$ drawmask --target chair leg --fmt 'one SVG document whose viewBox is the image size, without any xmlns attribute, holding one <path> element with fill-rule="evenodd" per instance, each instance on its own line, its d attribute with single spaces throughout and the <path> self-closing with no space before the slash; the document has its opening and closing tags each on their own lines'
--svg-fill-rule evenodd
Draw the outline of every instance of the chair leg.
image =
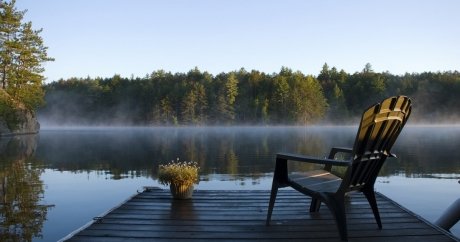
<svg viewBox="0 0 460 242">
<path fill-rule="evenodd" d="M 310 207 L 310 212 L 318 212 L 320 208 L 321 204 L 321 201 L 320 200 L 316 198 L 312 198 L 311 204 Z"/>
<path fill-rule="evenodd" d="M 345 202 L 344 197 L 332 197 L 331 199 L 330 197 L 328 204 L 327 204 L 329 208 L 333 214 L 336 220 L 337 227 L 339 231 L 340 237 L 342 241 L 346 241 L 348 240 L 347 227 L 345 209 Z"/>
<path fill-rule="evenodd" d="M 381 221 L 377 204 L 375 196 L 375 192 L 372 190 L 367 190 L 367 189 L 363 191 L 371 207 L 375 218 L 378 225 L 379 229 L 382 229 L 382 225 Z"/>
<path fill-rule="evenodd" d="M 272 185 L 271 193 L 270 198 L 269 205 L 266 222 L 266 226 L 269 226 L 270 224 L 271 217 L 275 202 L 277 194 L 278 188 L 278 186 L 276 182 L 274 181 Z"/>
<path fill-rule="evenodd" d="M 278 189 L 281 187 L 286 187 L 288 182 L 287 160 L 286 159 L 282 159 L 277 157 L 273 179 L 271 192 L 269 206 L 267 216 L 266 225 L 268 226 L 270 222 L 271 217 L 275 202 Z"/>
</svg>

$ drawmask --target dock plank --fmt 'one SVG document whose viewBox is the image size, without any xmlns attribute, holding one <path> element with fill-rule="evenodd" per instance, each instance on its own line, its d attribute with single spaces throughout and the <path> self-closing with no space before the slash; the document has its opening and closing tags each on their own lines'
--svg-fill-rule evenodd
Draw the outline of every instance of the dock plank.
<svg viewBox="0 0 460 242">
<path fill-rule="evenodd" d="M 279 191 L 270 226 L 265 226 L 265 221 L 270 191 L 213 191 L 203 190 L 195 191 L 193 199 L 189 200 L 173 200 L 168 191 L 160 189 L 148 189 L 136 195 L 98 220 L 64 238 L 65 241 L 164 241 L 199 241 L 203 240 L 222 241 L 340 241 L 335 222 L 328 209 L 324 206 L 316 213 L 309 213 L 308 209 L 311 199 L 291 189 L 284 189 Z M 366 199 L 361 194 L 353 194 L 347 198 L 347 219 L 349 235 L 349 241 L 405 241 L 459 241 L 458 239 L 429 223 L 380 194 L 376 195 L 384 229 L 379 230 Z"/>
</svg>

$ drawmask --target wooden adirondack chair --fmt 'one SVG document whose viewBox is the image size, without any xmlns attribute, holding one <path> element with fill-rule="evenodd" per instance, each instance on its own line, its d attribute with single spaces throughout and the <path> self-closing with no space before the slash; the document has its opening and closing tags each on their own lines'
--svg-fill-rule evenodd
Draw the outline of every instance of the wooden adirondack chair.
<svg viewBox="0 0 460 242">
<path fill-rule="evenodd" d="M 380 170 L 387 157 L 396 157 L 390 151 L 411 113 L 411 100 L 404 96 L 396 96 L 384 100 L 367 109 L 363 114 L 354 145 L 353 149 L 339 148 L 332 148 L 328 158 L 324 159 L 294 154 L 280 153 L 276 155 L 276 163 L 266 223 L 269 225 L 278 189 L 289 186 L 302 193 L 312 198 L 309 212 L 318 212 L 321 203 L 325 203 L 335 218 L 339 233 L 342 240 L 348 240 L 345 210 L 345 195 L 350 192 L 363 192 L 370 205 L 379 228 L 382 226 L 374 192 L 374 184 Z M 307 162 L 325 165 L 323 169 L 301 174 L 288 172 L 287 161 Z M 332 166 L 342 166 L 347 168 L 342 178 L 331 173 Z M 336 160 L 335 156 L 339 153 L 350 153 L 350 160 Z"/>
</svg>

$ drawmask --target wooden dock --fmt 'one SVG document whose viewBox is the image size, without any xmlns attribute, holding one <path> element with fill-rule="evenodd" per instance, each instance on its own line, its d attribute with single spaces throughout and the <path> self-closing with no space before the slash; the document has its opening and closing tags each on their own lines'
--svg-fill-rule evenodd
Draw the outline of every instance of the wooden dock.
<svg viewBox="0 0 460 242">
<path fill-rule="evenodd" d="M 340 241 L 335 223 L 329 211 L 323 205 L 319 213 L 308 213 L 310 199 L 293 190 L 280 190 L 276 202 L 270 227 L 265 224 L 269 195 L 270 191 L 246 191 L 242 190 L 234 191 L 215 191 L 203 190 L 195 191 L 192 200 L 172 200 L 169 191 L 156 188 L 149 188 L 133 197 L 118 207 L 113 209 L 98 219 L 63 239 L 67 241 L 201 241 L 324 241 Z M 457 238 L 429 223 L 380 194 L 377 195 L 383 226 L 382 230 L 378 229 L 367 201 L 363 196 L 358 194 L 350 196 L 347 202 L 347 217 L 349 236 L 349 241 L 389 241 L 393 242 L 402 241 L 459 241 Z"/>
</svg>

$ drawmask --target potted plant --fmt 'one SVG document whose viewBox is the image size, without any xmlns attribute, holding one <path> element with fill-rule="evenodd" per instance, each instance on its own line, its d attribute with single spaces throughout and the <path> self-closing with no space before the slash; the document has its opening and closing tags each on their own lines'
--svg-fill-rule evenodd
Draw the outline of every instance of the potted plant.
<svg viewBox="0 0 460 242">
<path fill-rule="evenodd" d="M 199 184 L 199 179 L 198 174 L 199 168 L 195 162 L 180 161 L 178 157 L 176 161 L 173 160 L 169 163 L 165 165 L 159 165 L 158 180 L 160 184 L 165 185 L 169 185 L 172 196 L 176 199 L 190 199 L 193 194 L 194 184 Z"/>
</svg>

